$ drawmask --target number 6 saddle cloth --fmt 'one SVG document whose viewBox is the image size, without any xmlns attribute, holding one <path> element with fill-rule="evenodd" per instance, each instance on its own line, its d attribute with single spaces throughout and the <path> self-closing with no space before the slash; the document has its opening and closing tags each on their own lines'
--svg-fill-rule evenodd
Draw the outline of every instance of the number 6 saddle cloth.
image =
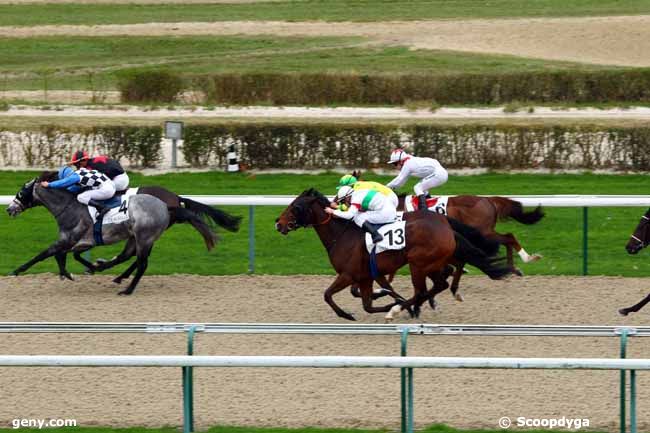
<svg viewBox="0 0 650 433">
<path fill-rule="evenodd" d="M 447 203 L 450 196 L 440 196 L 438 197 L 428 197 L 426 200 L 428 209 L 436 213 L 443 215 L 447 215 Z M 414 195 L 406 195 L 404 203 L 405 203 L 405 211 L 412 212 L 418 209 L 418 205 L 419 201 L 418 196 Z"/>
<path fill-rule="evenodd" d="M 383 240 L 375 245 L 372 241 L 371 235 L 368 233 L 365 234 L 365 240 L 368 253 L 372 252 L 373 247 L 377 246 L 375 253 L 380 253 L 387 250 L 400 250 L 404 248 L 406 244 L 406 240 L 405 221 L 401 221 L 401 218 L 393 223 L 386 224 L 378 227 L 378 232 L 383 236 Z"/>
<path fill-rule="evenodd" d="M 112 208 L 104 215 L 102 224 L 117 224 L 129 220 L 128 211 L 128 201 L 130 197 L 137 194 L 139 188 L 129 188 L 124 194 L 117 196 L 105 201 L 107 206 Z M 95 207 L 91 206 L 87 206 L 94 225 L 96 222 L 96 216 L 97 212 Z"/>
</svg>

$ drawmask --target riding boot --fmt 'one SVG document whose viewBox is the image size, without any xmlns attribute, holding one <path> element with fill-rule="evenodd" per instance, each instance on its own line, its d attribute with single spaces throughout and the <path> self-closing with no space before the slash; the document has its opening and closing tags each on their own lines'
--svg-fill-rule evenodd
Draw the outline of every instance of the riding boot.
<svg viewBox="0 0 650 433">
<path fill-rule="evenodd" d="M 372 240 L 375 244 L 382 241 L 383 240 L 383 236 L 379 233 L 377 229 L 368 222 L 367 221 L 363 223 L 362 228 L 367 232 L 371 234 Z"/>
<path fill-rule="evenodd" d="M 418 209 L 421 209 L 428 210 L 428 208 L 426 198 L 426 194 L 422 194 L 418 196 Z"/>
<path fill-rule="evenodd" d="M 95 207 L 97 211 L 96 216 L 96 220 L 101 220 L 106 213 L 110 210 L 108 207 L 97 201 L 93 199 L 90 199 L 88 203 L 89 206 L 91 206 Z"/>
</svg>

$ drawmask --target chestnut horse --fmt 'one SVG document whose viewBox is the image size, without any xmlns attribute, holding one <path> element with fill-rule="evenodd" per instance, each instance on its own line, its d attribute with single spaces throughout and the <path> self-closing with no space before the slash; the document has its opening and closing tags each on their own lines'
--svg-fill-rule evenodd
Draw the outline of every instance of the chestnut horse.
<svg viewBox="0 0 650 433">
<path fill-rule="evenodd" d="M 493 279 L 500 279 L 512 273 L 510 268 L 504 265 L 502 259 L 487 256 L 484 252 L 474 246 L 460 234 L 454 231 L 445 217 L 426 212 L 413 212 L 405 214 L 405 228 L 406 244 L 404 249 L 387 251 L 377 255 L 377 270 L 380 275 L 392 274 L 408 263 L 415 292 L 411 299 L 403 301 L 393 293 L 394 303 L 378 307 L 373 306 L 372 276 L 369 265 L 369 257 L 365 242 L 365 234 L 354 222 L 330 217 L 324 209 L 330 205 L 329 199 L 314 189 L 304 191 L 286 208 L 276 220 L 276 229 L 283 235 L 302 227 L 313 227 L 328 253 L 331 264 L 338 275 L 324 294 L 325 300 L 338 316 L 350 320 L 355 320 L 353 316 L 339 307 L 333 300 L 334 294 L 353 284 L 359 285 L 364 309 L 368 313 L 388 312 L 387 319 L 392 319 L 392 314 L 415 306 L 417 311 L 417 306 L 434 294 L 435 289 L 427 290 L 426 277 L 443 273 L 449 263 L 459 261 L 476 266 Z"/>
<path fill-rule="evenodd" d="M 630 239 L 626 245 L 626 249 L 629 254 L 633 255 L 638 253 L 650 243 L 650 210 L 649 208 L 642 217 Z M 624 316 L 626 316 L 632 312 L 637 312 L 650 302 L 650 293 L 646 297 L 636 304 L 630 307 L 619 309 L 619 313 Z"/>
<path fill-rule="evenodd" d="M 524 249 L 512 233 L 501 234 L 495 231 L 497 221 L 504 221 L 511 218 L 523 224 L 530 225 L 535 224 L 543 218 L 544 214 L 540 206 L 529 212 L 524 211 L 520 202 L 504 197 L 486 197 L 467 195 L 449 197 L 447 205 L 447 216 L 477 229 L 485 237 L 498 242 L 506 247 L 507 256 L 507 262 L 515 274 L 521 276 L 521 271 L 514 266 L 513 250 L 517 252 L 526 264 L 540 259 L 541 255 L 537 254 L 529 255 Z M 461 276 L 464 269 L 460 266 L 456 268 L 450 290 L 457 300 L 462 301 L 462 296 L 457 293 Z M 406 195 L 399 196 L 398 210 L 405 210 Z M 388 281 L 393 281 L 391 276 Z"/>
</svg>

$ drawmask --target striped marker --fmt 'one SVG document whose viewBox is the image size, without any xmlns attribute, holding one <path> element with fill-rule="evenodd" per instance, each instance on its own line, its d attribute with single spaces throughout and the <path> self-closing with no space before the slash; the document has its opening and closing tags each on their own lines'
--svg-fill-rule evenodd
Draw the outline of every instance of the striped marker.
<svg viewBox="0 0 650 433">
<path fill-rule="evenodd" d="M 239 166 L 236 153 L 234 144 L 231 144 L 228 149 L 227 157 L 228 161 L 228 166 L 227 171 L 230 172 L 238 172 L 239 170 Z"/>
</svg>

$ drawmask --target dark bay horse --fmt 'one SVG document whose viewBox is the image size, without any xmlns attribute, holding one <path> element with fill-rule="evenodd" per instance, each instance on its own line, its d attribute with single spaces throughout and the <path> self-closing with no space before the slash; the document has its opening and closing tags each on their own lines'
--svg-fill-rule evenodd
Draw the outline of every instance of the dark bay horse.
<svg viewBox="0 0 650 433">
<path fill-rule="evenodd" d="M 377 268 L 380 275 L 392 274 L 408 263 L 415 292 L 413 297 L 405 302 L 397 298 L 394 303 L 379 307 L 373 306 L 372 288 L 373 280 L 369 266 L 369 255 L 366 248 L 364 232 L 354 222 L 330 217 L 324 209 L 331 204 L 326 197 L 314 189 L 305 191 L 290 204 L 276 220 L 276 229 L 283 235 L 302 227 L 313 227 L 317 233 L 329 256 L 330 262 L 338 275 L 335 280 L 325 292 L 324 297 L 326 301 L 338 316 L 350 320 L 355 320 L 353 316 L 339 307 L 333 300 L 333 295 L 354 283 L 359 286 L 364 309 L 368 313 L 388 312 L 387 319 L 392 319 L 392 314 L 422 303 L 434 293 L 435 289 L 427 290 L 426 277 L 443 272 L 449 263 L 459 260 L 472 264 L 480 269 L 493 279 L 500 279 L 510 274 L 510 268 L 503 264 L 502 259 L 488 256 L 451 228 L 446 218 L 424 211 L 405 214 L 406 245 L 404 249 L 395 251 L 387 251 L 377 255 Z"/>
<path fill-rule="evenodd" d="M 632 255 L 637 254 L 650 243 L 650 209 L 648 209 L 641 219 L 625 247 L 628 253 Z M 626 316 L 632 312 L 637 312 L 650 302 L 650 293 L 646 297 L 636 304 L 630 307 L 619 309 L 619 313 L 624 316 Z"/>
</svg>

